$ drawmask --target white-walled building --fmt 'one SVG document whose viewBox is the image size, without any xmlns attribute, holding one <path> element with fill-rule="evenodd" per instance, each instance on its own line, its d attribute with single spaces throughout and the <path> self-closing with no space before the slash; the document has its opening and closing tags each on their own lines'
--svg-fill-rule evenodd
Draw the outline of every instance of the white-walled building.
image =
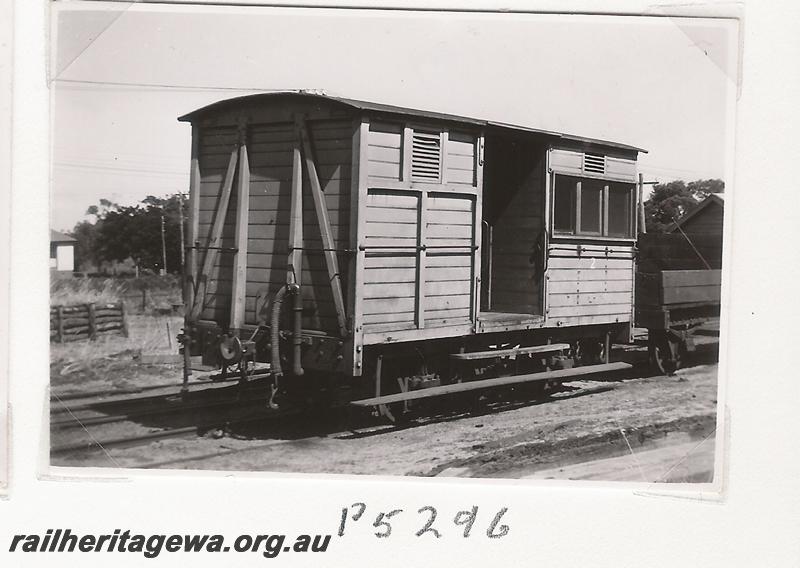
<svg viewBox="0 0 800 568">
<path fill-rule="evenodd" d="M 50 230 L 50 269 L 59 272 L 73 272 L 75 269 L 75 246 L 77 241 L 74 238 L 54 230 Z"/>
</svg>

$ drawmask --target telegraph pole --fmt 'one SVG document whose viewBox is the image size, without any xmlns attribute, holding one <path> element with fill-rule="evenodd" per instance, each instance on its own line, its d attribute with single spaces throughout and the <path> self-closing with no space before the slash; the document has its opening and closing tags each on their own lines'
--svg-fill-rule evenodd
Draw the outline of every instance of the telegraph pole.
<svg viewBox="0 0 800 568">
<path fill-rule="evenodd" d="M 167 271 L 166 251 L 165 238 L 165 221 L 163 209 L 161 211 L 161 234 L 162 256 L 162 261 L 161 276 L 165 275 Z"/>
<path fill-rule="evenodd" d="M 642 173 L 638 173 L 638 204 L 639 228 L 639 233 L 646 233 L 646 222 L 644 202 L 644 185 L 655 185 L 659 183 L 658 181 L 644 181 Z"/>
<path fill-rule="evenodd" d="M 644 207 L 644 198 L 643 191 L 644 187 L 643 174 L 640 172 L 638 175 L 638 195 L 639 197 L 638 202 L 639 223 L 640 233 L 646 233 L 646 223 Z"/>
<path fill-rule="evenodd" d="M 185 264 L 185 246 L 184 223 L 184 198 L 182 193 L 179 193 L 180 219 L 180 240 L 181 262 L 181 268 L 183 271 Z"/>
</svg>

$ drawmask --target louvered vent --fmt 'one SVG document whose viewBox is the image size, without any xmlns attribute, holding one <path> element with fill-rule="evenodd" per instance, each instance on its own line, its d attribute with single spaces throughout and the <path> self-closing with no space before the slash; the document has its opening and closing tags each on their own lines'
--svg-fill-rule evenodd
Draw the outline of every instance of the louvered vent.
<svg viewBox="0 0 800 568">
<path fill-rule="evenodd" d="M 415 130 L 413 133 L 412 146 L 411 173 L 412 179 L 423 180 L 433 180 L 438 181 L 440 178 L 441 156 L 441 143 L 440 132 L 432 131 Z"/>
<path fill-rule="evenodd" d="M 605 155 L 585 153 L 584 156 L 584 172 L 588 173 L 605 174 Z"/>
</svg>

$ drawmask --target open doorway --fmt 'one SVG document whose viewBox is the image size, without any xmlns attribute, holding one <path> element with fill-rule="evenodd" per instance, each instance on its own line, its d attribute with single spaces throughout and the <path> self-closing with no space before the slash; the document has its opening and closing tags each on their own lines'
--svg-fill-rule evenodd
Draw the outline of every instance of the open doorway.
<svg viewBox="0 0 800 568">
<path fill-rule="evenodd" d="M 484 185 L 483 196 L 483 223 L 481 317 L 483 321 L 495 319 L 502 323 L 511 324 L 543 315 L 543 285 L 545 245 L 544 233 L 545 197 L 545 158 L 547 149 L 545 144 L 529 138 L 487 134 L 485 145 Z"/>
</svg>

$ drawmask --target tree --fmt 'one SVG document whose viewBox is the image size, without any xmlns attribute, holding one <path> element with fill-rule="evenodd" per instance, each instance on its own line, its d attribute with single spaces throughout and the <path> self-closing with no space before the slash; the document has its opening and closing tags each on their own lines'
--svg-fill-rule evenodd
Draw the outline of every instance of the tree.
<svg viewBox="0 0 800 568">
<path fill-rule="evenodd" d="M 703 200 L 711 194 L 724 193 L 724 189 L 725 185 L 723 180 L 717 179 L 709 179 L 705 180 L 698 180 L 687 183 L 686 188 L 699 200 Z"/>
<path fill-rule="evenodd" d="M 717 179 L 709 179 L 707 180 L 698 180 L 687 183 L 681 180 L 674 181 L 664 184 L 657 184 L 653 186 L 653 191 L 645 203 L 645 209 L 646 227 L 648 232 L 663 232 L 667 226 L 685 214 L 711 193 L 724 193 L 724 181 Z"/>
<path fill-rule="evenodd" d="M 69 235 L 76 239 L 75 254 L 75 263 L 79 270 L 87 272 L 93 270 L 89 267 L 95 267 L 99 265 L 100 261 L 97 252 L 97 225 L 86 220 L 77 223 Z"/>
<path fill-rule="evenodd" d="M 96 220 L 94 224 L 87 221 L 79 223 L 73 232 L 80 231 L 85 237 L 86 256 L 96 261 L 124 261 L 131 258 L 139 269 L 160 270 L 163 266 L 161 239 L 162 215 L 164 220 L 164 231 L 167 267 L 170 272 L 181 272 L 180 225 L 183 218 L 181 207 L 183 202 L 180 195 L 175 194 L 164 198 L 149 196 L 136 205 L 130 206 L 121 206 L 106 200 L 101 200 L 99 206 L 91 206 L 86 213 L 95 216 Z"/>
<path fill-rule="evenodd" d="M 86 214 L 89 215 L 93 215 L 95 219 L 99 219 L 103 217 L 110 211 L 117 209 L 119 206 L 115 203 L 103 198 L 99 199 L 99 205 L 93 205 L 88 208 Z"/>
</svg>

